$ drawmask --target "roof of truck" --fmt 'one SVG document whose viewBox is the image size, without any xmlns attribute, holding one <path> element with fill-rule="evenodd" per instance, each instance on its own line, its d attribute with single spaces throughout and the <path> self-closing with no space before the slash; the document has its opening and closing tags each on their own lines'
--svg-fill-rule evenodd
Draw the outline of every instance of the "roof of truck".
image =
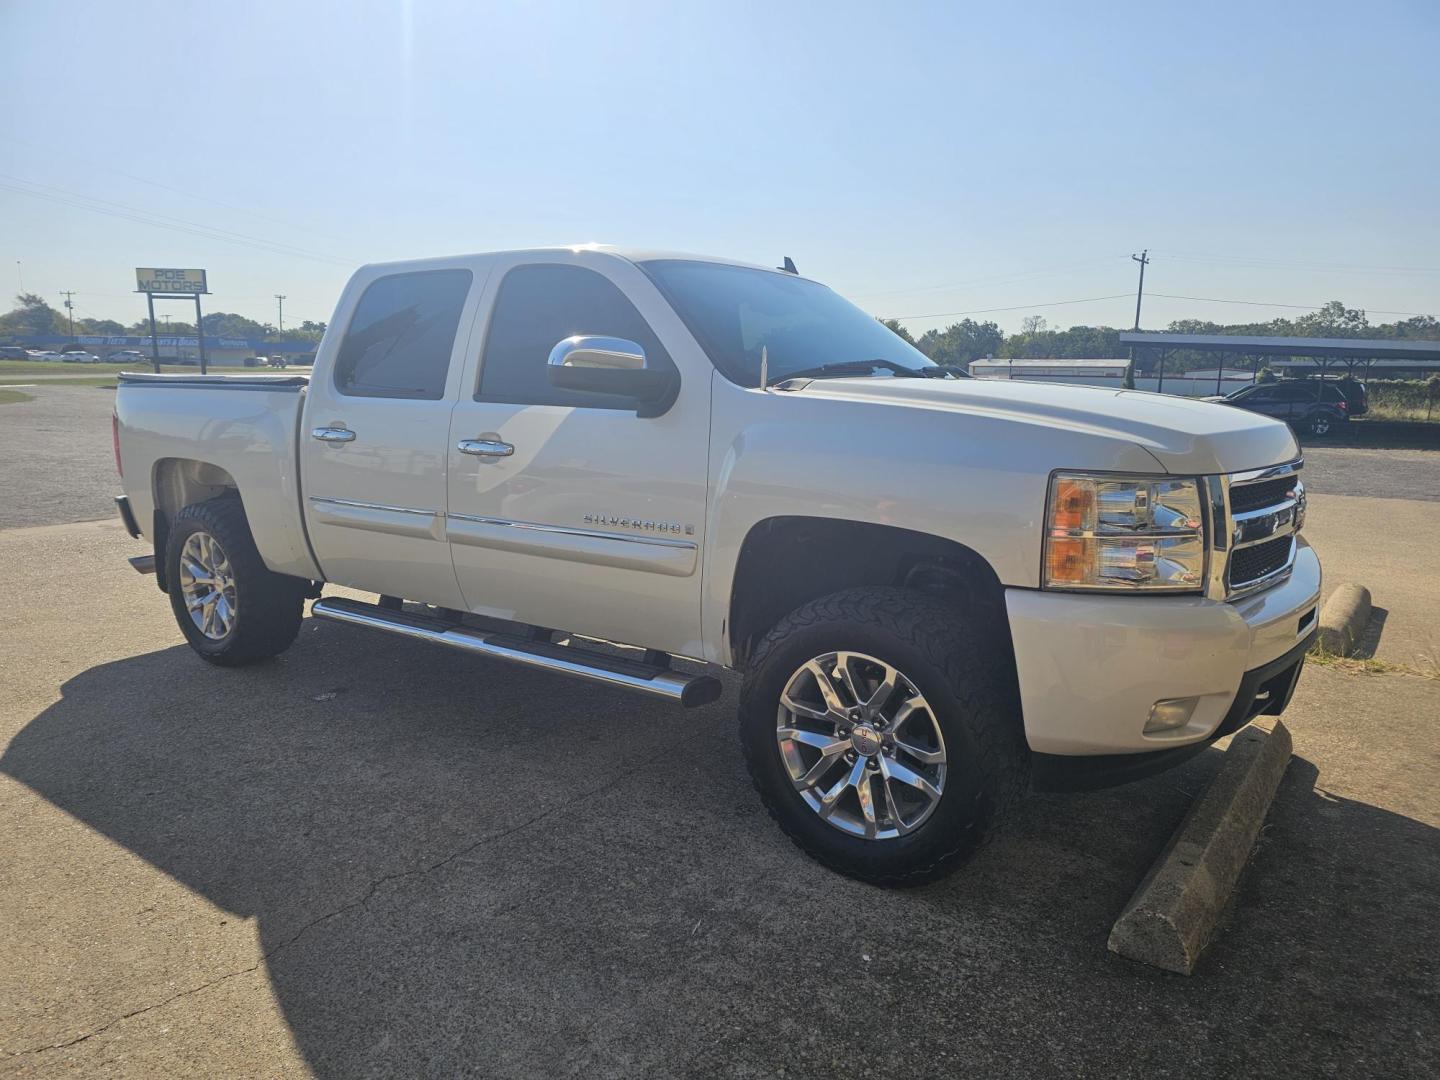
<svg viewBox="0 0 1440 1080">
<path fill-rule="evenodd" d="M 385 261 L 367 264 L 372 267 L 388 267 L 417 264 L 435 264 L 464 259 L 497 256 L 542 256 L 565 252 L 575 253 L 592 252 L 612 256 L 635 263 L 662 260 L 679 260 L 707 262 L 785 273 L 781 268 L 734 259 L 701 254 L 654 249 L 633 248 L 597 243 L 578 244 L 451 254 L 410 260 Z"/>
</svg>

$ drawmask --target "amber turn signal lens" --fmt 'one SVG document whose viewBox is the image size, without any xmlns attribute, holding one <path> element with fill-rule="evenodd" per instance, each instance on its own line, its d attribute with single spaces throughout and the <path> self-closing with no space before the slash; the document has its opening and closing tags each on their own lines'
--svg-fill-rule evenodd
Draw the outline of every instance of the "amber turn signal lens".
<svg viewBox="0 0 1440 1080">
<path fill-rule="evenodd" d="M 1047 550 L 1047 579 L 1050 584 L 1078 584 L 1087 581 L 1088 554 L 1087 545 L 1091 542 L 1083 538 L 1055 537 L 1050 540 Z"/>
<path fill-rule="evenodd" d="M 1051 519 L 1052 528 L 1057 531 L 1078 531 L 1087 528 L 1087 522 L 1092 521 L 1095 501 L 1095 489 L 1092 480 L 1061 479 L 1056 482 Z"/>
</svg>

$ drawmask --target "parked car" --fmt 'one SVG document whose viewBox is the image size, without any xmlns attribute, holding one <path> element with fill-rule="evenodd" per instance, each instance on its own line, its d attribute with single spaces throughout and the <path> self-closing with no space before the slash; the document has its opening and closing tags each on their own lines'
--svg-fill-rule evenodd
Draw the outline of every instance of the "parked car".
<svg viewBox="0 0 1440 1080">
<path fill-rule="evenodd" d="M 119 350 L 110 353 L 105 357 L 106 362 L 115 363 L 150 363 L 149 358 L 138 350 Z"/>
<path fill-rule="evenodd" d="M 57 362 L 65 360 L 63 354 L 57 352 L 45 350 L 30 352 L 30 359 L 40 361 L 53 361 Z"/>
<path fill-rule="evenodd" d="M 310 615 L 694 707 L 717 699 L 719 669 L 738 670 L 741 746 L 763 803 L 801 849 L 838 871 L 881 884 L 930 881 L 960 865 L 1026 790 L 1105 786 L 1169 767 L 1288 702 L 1316 629 L 1321 565 L 1300 532 L 1306 506 L 1296 437 L 1283 423 L 1241 410 L 1116 389 L 957 378 L 820 283 L 786 272 L 710 259 L 586 248 L 503 253 L 362 267 L 344 291 L 311 375 L 121 375 L 114 421 L 122 522 L 152 545 L 152 568 L 191 649 L 215 666 L 246 665 L 283 652 L 298 636 L 305 602 L 331 583 L 380 594 L 379 604 L 335 596 L 316 599 Z"/>
<path fill-rule="evenodd" d="M 64 362 L 75 363 L 97 363 L 101 362 L 98 356 L 83 350 L 66 350 L 61 353 L 61 357 Z"/>
<path fill-rule="evenodd" d="M 18 346 L 0 346 L 0 359 L 26 360 L 31 358 L 31 354 L 25 348 Z"/>
<path fill-rule="evenodd" d="M 1294 429 L 1319 437 L 1327 435 L 1336 425 L 1346 422 L 1349 417 L 1349 403 L 1335 382 L 1298 379 L 1248 386 L 1222 397 L 1206 399 L 1284 420 Z"/>
<path fill-rule="evenodd" d="M 1349 375 L 1313 374 L 1305 377 L 1308 379 L 1327 383 L 1338 388 L 1346 400 L 1348 407 L 1347 414 L 1351 418 L 1365 415 L 1368 411 L 1368 393 L 1366 384 Z"/>
</svg>

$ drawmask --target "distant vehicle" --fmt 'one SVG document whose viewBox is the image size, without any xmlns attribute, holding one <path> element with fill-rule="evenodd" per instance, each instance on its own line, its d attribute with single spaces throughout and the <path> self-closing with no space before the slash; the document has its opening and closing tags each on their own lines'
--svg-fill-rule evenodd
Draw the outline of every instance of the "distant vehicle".
<svg viewBox="0 0 1440 1080">
<path fill-rule="evenodd" d="M 83 350 L 66 350 L 61 353 L 61 358 L 64 362 L 75 363 L 97 363 L 101 362 L 98 356 Z"/>
<path fill-rule="evenodd" d="M 144 354 L 137 350 L 120 350 L 109 353 L 105 358 L 106 362 L 115 363 L 144 362 L 149 362 Z"/>
<path fill-rule="evenodd" d="M 31 355 L 27 350 L 22 347 L 16 346 L 4 346 L 0 348 L 0 359 L 8 359 L 23 360 L 30 359 Z"/>
<path fill-rule="evenodd" d="M 1347 421 L 1350 415 L 1348 400 L 1334 381 L 1318 381 L 1300 379 L 1248 386 L 1223 397 L 1206 399 L 1248 410 L 1286 421 L 1292 428 L 1319 437 L 1327 435 L 1336 426 Z"/>
<path fill-rule="evenodd" d="M 266 361 L 266 365 L 272 368 L 285 369 L 288 365 L 288 361 L 286 357 L 282 356 L 271 356 Z"/>
<path fill-rule="evenodd" d="M 1337 387 L 1348 403 L 1348 415 L 1352 418 L 1364 415 L 1368 412 L 1368 392 L 1365 384 L 1350 375 L 1312 374 L 1304 377 L 1309 380 L 1319 381 Z"/>
<path fill-rule="evenodd" d="M 47 351 L 36 351 L 30 353 L 30 359 L 41 361 L 60 361 L 64 360 L 64 356 L 60 353 L 46 350 Z"/>
</svg>

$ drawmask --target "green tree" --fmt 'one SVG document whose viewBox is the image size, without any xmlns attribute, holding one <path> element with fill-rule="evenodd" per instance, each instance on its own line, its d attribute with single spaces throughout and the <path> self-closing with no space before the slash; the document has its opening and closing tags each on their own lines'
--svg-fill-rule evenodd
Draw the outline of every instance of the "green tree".
<svg viewBox="0 0 1440 1080">
<path fill-rule="evenodd" d="M 960 366 L 966 365 L 972 360 L 996 355 L 1004 341 L 1004 336 L 997 324 L 990 321 L 979 323 L 967 318 L 940 331 L 929 330 L 915 342 L 916 346 L 934 361 L 941 364 Z"/>
<path fill-rule="evenodd" d="M 77 333 L 100 335 L 123 335 L 126 331 L 125 326 L 116 320 L 100 319 L 83 319 L 76 322 Z"/>
<path fill-rule="evenodd" d="M 1302 316 L 1295 321 L 1295 327 L 1300 336 L 1327 337 L 1363 337 L 1371 335 L 1371 328 L 1364 310 L 1347 308 L 1341 301 L 1335 300 L 1327 303 L 1318 311 Z"/>
<path fill-rule="evenodd" d="M 63 333 L 68 325 L 63 316 L 48 304 L 41 295 L 30 293 L 21 293 L 16 296 L 17 307 L 0 318 L 0 333 L 38 335 Z"/>
<path fill-rule="evenodd" d="M 904 326 L 896 319 L 881 319 L 877 320 L 908 343 L 914 345 L 915 340 Z M 314 324 L 307 322 L 301 325 L 303 329 L 313 326 L 318 326 L 322 334 L 325 327 L 324 323 Z"/>
</svg>

